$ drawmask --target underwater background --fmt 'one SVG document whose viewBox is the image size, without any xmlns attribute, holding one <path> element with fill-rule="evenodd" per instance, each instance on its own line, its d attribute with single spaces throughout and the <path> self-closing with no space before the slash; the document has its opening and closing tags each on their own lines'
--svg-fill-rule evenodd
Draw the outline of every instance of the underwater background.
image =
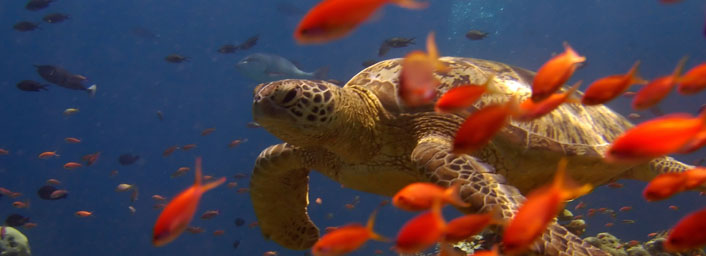
<svg viewBox="0 0 706 256">
<path fill-rule="evenodd" d="M 640 73 L 646 80 L 671 73 L 680 58 L 689 55 L 687 69 L 706 60 L 706 39 L 704 35 L 705 1 L 693 0 L 667 5 L 652 0 L 511 1 L 507 0 L 433 0 L 426 10 L 408 10 L 389 5 L 379 15 L 343 39 L 322 45 L 299 46 L 291 36 L 303 13 L 316 4 L 316 0 L 167 1 L 147 0 L 57 0 L 44 9 L 33 12 L 24 8 L 26 1 L 1 1 L 0 6 L 0 57 L 0 147 L 11 152 L 0 156 L 0 186 L 24 194 L 17 200 L 30 200 L 29 209 L 15 209 L 9 196 L 0 198 L 0 219 L 15 213 L 28 217 L 39 226 L 31 229 L 18 228 L 28 237 L 34 255 L 261 255 L 266 251 L 277 251 L 281 255 L 304 255 L 308 252 L 287 250 L 263 238 L 258 228 L 247 225 L 256 221 L 248 194 L 223 186 L 204 194 L 192 226 L 201 226 L 207 231 L 198 235 L 186 232 L 166 247 L 155 248 L 150 244 L 152 228 L 161 210 L 154 209 L 151 195 L 158 194 L 170 198 L 193 183 L 193 171 L 174 179 L 169 175 L 182 166 L 193 167 L 195 157 L 202 156 L 205 174 L 238 182 L 238 188 L 246 187 L 255 159 L 263 148 L 281 142 L 263 129 L 246 127 L 251 120 L 252 89 L 257 84 L 236 71 L 233 65 L 247 55 L 258 52 L 276 54 L 296 62 L 305 72 L 328 66 L 330 78 L 345 82 L 362 69 L 363 60 L 400 57 L 414 49 L 424 49 L 423 38 L 434 30 L 441 55 L 488 59 L 536 70 L 554 53 L 562 52 L 564 40 L 588 59 L 588 64 L 576 71 L 569 84 L 582 79 L 585 86 L 599 77 L 626 72 L 636 60 L 641 60 Z M 667 229 L 688 212 L 704 207 L 706 198 L 695 192 L 684 193 L 662 202 L 648 203 L 640 196 L 645 183 L 621 179 L 624 188 L 599 187 L 596 191 L 569 204 L 570 210 L 580 200 L 591 208 L 633 206 L 633 211 L 618 213 L 617 221 L 601 213 L 588 219 L 587 236 L 607 231 L 624 240 L 646 241 L 648 233 Z M 313 171 L 310 182 L 310 201 L 320 196 L 322 204 L 310 204 L 309 213 L 319 228 L 365 221 L 380 202 L 389 198 L 346 189 Z M 99 86 L 96 96 L 51 85 L 46 92 L 19 91 L 15 85 L 25 78 L 43 82 L 33 65 L 56 65 L 82 75 Z M 391 238 L 412 214 L 390 207 L 380 209 L 375 230 Z M 696 113 L 706 101 L 706 95 L 683 96 L 673 93 L 659 105 L 662 111 Z M 40 199 L 36 191 L 50 178 L 58 179 L 69 193 L 67 199 L 50 201 Z M 376 57 L 381 42 L 393 36 L 417 37 L 416 45 L 391 51 L 383 58 Z M 255 47 L 228 55 L 217 51 L 222 44 L 239 43 L 254 35 L 260 35 Z M 62 164 L 101 151 L 100 159 L 91 166 L 66 171 Z M 386 243 L 370 242 L 352 255 L 371 255 L 380 248 L 384 255 L 395 255 Z M 114 191 L 119 183 L 137 184 L 141 196 L 133 203 L 129 194 Z M 625 116 L 631 113 L 628 98 L 621 97 L 607 105 Z M 55 25 L 40 20 L 52 11 L 68 14 L 71 18 Z M 41 22 L 38 30 L 24 32 L 11 29 L 19 21 Z M 190 151 L 179 150 L 166 158 L 161 155 L 170 145 L 198 144 Z M 490 33 L 484 40 L 470 41 L 463 35 L 472 28 Z M 676 158 L 692 164 L 704 157 L 705 150 Z M 120 154 L 140 155 L 136 163 L 122 166 L 118 161 Z M 190 58 L 186 63 L 166 63 L 165 56 L 176 53 Z M 208 221 L 197 218 L 203 211 L 219 209 L 220 215 Z M 61 157 L 47 160 L 37 159 L 38 153 L 55 150 Z M 93 218 L 77 218 L 73 213 L 80 210 L 93 211 Z M 68 117 L 62 114 L 66 108 L 78 108 L 80 112 Z M 65 137 L 81 138 L 79 145 L 64 142 Z M 236 147 L 227 147 L 233 139 L 248 139 Z M 449 207 L 444 211 L 447 219 L 459 213 Z M 217 128 L 211 135 L 200 136 L 205 128 Z M 235 218 L 244 218 L 246 225 L 235 226 Z M 219 228 L 226 232 L 221 237 L 210 234 Z M 638 122 L 654 116 L 648 110 Z M 636 220 L 634 224 L 621 224 L 622 219 Z M 246 178 L 233 178 L 237 173 L 248 174 Z M 668 208 L 669 204 L 679 206 L 677 212 Z M 137 211 L 132 215 L 127 206 L 133 206 Z M 604 227 L 606 222 L 615 222 L 614 227 Z M 163 113 L 163 120 L 158 119 L 156 111 Z M 344 204 L 355 204 L 351 210 Z"/>
</svg>

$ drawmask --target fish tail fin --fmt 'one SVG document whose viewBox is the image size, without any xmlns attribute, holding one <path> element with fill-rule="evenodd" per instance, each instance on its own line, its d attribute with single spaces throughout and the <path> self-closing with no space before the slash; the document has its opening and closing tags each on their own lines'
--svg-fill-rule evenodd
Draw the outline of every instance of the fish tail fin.
<svg viewBox="0 0 706 256">
<path fill-rule="evenodd" d="M 320 80 L 324 80 L 327 78 L 328 74 L 330 68 L 327 66 L 319 68 L 315 72 L 314 70 L 313 77 L 316 79 Z"/>
<path fill-rule="evenodd" d="M 630 78 L 631 84 L 645 84 L 649 82 L 645 80 L 638 75 L 638 68 L 641 62 L 639 61 L 641 60 L 637 60 L 631 68 L 627 73 L 626 75 Z"/>
<path fill-rule="evenodd" d="M 428 7 L 429 4 L 426 2 L 420 2 L 413 0 L 393 0 L 394 3 L 401 7 L 411 9 L 423 9 L 427 7 Z"/>
<path fill-rule="evenodd" d="M 217 180 L 203 185 L 202 188 L 204 192 L 212 189 L 217 187 L 222 184 L 226 181 L 226 179 L 225 177 L 221 177 L 221 178 Z"/>
<path fill-rule="evenodd" d="M 582 83 L 582 80 L 581 80 L 577 82 L 565 92 L 567 97 L 565 102 L 568 103 L 581 104 L 581 99 L 579 98 L 572 97 L 578 90 L 578 89 Z"/>
<path fill-rule="evenodd" d="M 87 88 L 87 90 L 88 92 L 91 97 L 94 97 L 96 93 L 97 89 L 97 85 L 95 84 L 94 84 Z"/>
<path fill-rule="evenodd" d="M 437 46 L 435 42 L 435 35 L 434 31 L 430 31 L 428 35 L 426 41 L 427 54 L 426 54 L 428 59 L 433 62 L 433 65 L 435 70 L 440 72 L 445 73 L 448 71 L 448 67 L 442 62 L 438 60 L 440 56 Z"/>
<path fill-rule="evenodd" d="M 452 187 L 447 188 L 444 192 L 443 198 L 445 202 L 452 204 L 459 207 L 470 207 L 470 204 L 463 201 L 463 200 L 460 196 L 460 189 L 461 185 L 460 183 L 456 183 L 451 186 Z"/>
<path fill-rule="evenodd" d="M 586 60 L 585 56 L 581 56 L 570 46 L 568 42 L 564 41 L 563 43 L 565 50 L 565 52 L 569 55 L 572 62 L 577 63 L 585 62 Z"/>
<path fill-rule="evenodd" d="M 677 81 L 682 72 L 685 65 L 689 57 L 687 56 L 685 56 L 681 58 L 676 67 L 673 73 L 673 78 L 676 82 Z"/>
<path fill-rule="evenodd" d="M 375 209 L 370 215 L 366 224 L 366 230 L 368 230 L 370 238 L 371 239 L 384 242 L 388 242 L 390 240 L 389 239 L 375 232 L 373 229 L 378 209 Z"/>
<path fill-rule="evenodd" d="M 579 197 L 590 192 L 593 188 L 593 186 L 589 184 L 581 185 L 576 184 L 571 178 L 567 175 L 566 170 L 568 163 L 568 158 L 562 158 L 559 162 L 552 186 L 559 191 L 562 199 L 562 201 L 569 200 Z"/>
</svg>

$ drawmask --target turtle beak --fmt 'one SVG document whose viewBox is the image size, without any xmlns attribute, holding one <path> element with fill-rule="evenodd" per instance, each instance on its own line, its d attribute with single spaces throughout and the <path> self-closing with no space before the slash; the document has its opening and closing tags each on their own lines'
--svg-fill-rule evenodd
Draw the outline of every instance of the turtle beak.
<svg viewBox="0 0 706 256">
<path fill-rule="evenodd" d="M 280 121 L 295 122 L 295 118 L 289 114 L 289 111 L 275 102 L 271 97 L 277 90 L 278 84 L 274 83 L 269 83 L 265 84 L 261 84 L 256 87 L 253 99 L 253 119 L 264 126 L 270 121 L 274 121 L 276 120 Z"/>
</svg>

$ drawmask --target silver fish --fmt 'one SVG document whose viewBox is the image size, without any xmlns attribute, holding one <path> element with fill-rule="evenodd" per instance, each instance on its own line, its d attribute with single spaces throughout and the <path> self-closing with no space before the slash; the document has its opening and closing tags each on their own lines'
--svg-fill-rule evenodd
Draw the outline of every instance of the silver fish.
<svg viewBox="0 0 706 256">
<path fill-rule="evenodd" d="M 301 70 L 290 61 L 280 56 L 262 53 L 255 53 L 244 58 L 235 65 L 237 70 L 244 75 L 253 80 L 260 83 L 286 79 L 325 79 L 328 71 L 327 67 L 321 68 L 313 72 L 306 72 Z"/>
</svg>

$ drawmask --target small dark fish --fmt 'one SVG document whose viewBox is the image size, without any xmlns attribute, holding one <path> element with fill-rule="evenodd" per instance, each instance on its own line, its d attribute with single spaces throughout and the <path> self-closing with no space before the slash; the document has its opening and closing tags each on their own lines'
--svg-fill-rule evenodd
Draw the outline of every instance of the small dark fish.
<svg viewBox="0 0 706 256">
<path fill-rule="evenodd" d="M 467 32 L 465 36 L 469 39 L 472 40 L 481 40 L 488 36 L 487 35 L 489 33 L 478 30 L 471 30 Z"/>
<path fill-rule="evenodd" d="M 56 200 L 63 199 L 68 197 L 68 194 L 65 194 L 59 197 L 53 198 L 52 198 L 51 194 L 58 190 L 55 186 L 45 185 L 41 187 L 40 188 L 37 193 L 40 198 L 46 200 Z"/>
<path fill-rule="evenodd" d="M 69 19 L 69 16 L 65 14 L 59 13 L 52 13 L 45 15 L 43 18 L 44 21 L 48 23 L 59 23 Z"/>
<path fill-rule="evenodd" d="M 54 1 L 52 0 L 29 0 L 25 7 L 28 10 L 35 11 L 43 9 L 49 6 L 50 3 Z"/>
<path fill-rule="evenodd" d="M 22 21 L 13 25 L 13 29 L 14 29 L 21 32 L 25 32 L 32 31 L 39 28 L 38 25 L 38 23 L 34 23 L 26 21 Z"/>
<path fill-rule="evenodd" d="M 236 227 L 239 227 L 244 225 L 245 224 L 245 220 L 241 218 L 236 218 L 234 224 L 235 222 Z"/>
<path fill-rule="evenodd" d="M 28 217 L 23 216 L 19 214 L 13 214 L 9 216 L 8 216 L 5 221 L 5 224 L 12 227 L 19 227 L 30 221 L 30 218 Z"/>
<path fill-rule="evenodd" d="M 415 44 L 414 40 L 416 39 L 414 37 L 410 38 L 398 37 L 393 37 L 385 40 L 384 43 L 390 47 L 395 48 L 400 48 L 407 47 L 407 46 Z"/>
<path fill-rule="evenodd" d="M 38 92 L 42 90 L 48 90 L 46 87 L 49 85 L 42 85 L 41 83 L 31 80 L 24 80 L 18 83 L 17 84 L 17 88 L 23 91 L 29 91 Z"/>
<path fill-rule="evenodd" d="M 167 56 L 166 55 L 165 59 L 167 62 L 174 63 L 181 63 L 187 61 L 188 61 L 189 58 L 178 54 L 171 54 Z"/>
<path fill-rule="evenodd" d="M 122 165 L 130 165 L 134 163 L 139 160 L 140 156 L 136 155 L 128 154 L 124 154 L 119 157 L 118 162 Z"/>
<path fill-rule="evenodd" d="M 259 38 L 259 34 L 257 35 L 255 35 L 249 38 L 244 42 L 238 45 L 237 48 L 241 50 L 246 50 L 251 48 L 256 45 L 257 41 Z"/>
<path fill-rule="evenodd" d="M 233 243 L 233 247 L 237 249 L 240 243 L 240 241 L 239 240 L 235 240 Z"/>
<path fill-rule="evenodd" d="M 380 47 L 378 52 L 378 56 L 381 57 L 383 56 L 391 49 L 389 45 L 388 45 L 384 42 L 383 42 Z"/>
<path fill-rule="evenodd" d="M 226 54 L 229 53 L 234 53 L 238 48 L 239 47 L 231 44 L 227 44 L 222 46 L 218 49 L 219 54 L 220 53 Z"/>
<path fill-rule="evenodd" d="M 366 60 L 361 63 L 363 67 L 368 67 L 377 63 L 378 61 L 371 59 L 370 60 Z"/>
<path fill-rule="evenodd" d="M 86 88 L 82 83 L 88 79 L 81 75 L 73 74 L 67 70 L 63 68 L 57 66 L 49 65 L 34 65 L 37 69 L 37 73 L 46 81 L 68 89 L 77 90 L 81 90 L 86 91 L 90 94 L 94 94 L 96 89 L 95 85 Z"/>
<path fill-rule="evenodd" d="M 156 113 L 157 116 L 160 121 L 163 121 L 164 119 L 164 118 L 163 114 L 161 110 L 158 110 Z"/>
</svg>

